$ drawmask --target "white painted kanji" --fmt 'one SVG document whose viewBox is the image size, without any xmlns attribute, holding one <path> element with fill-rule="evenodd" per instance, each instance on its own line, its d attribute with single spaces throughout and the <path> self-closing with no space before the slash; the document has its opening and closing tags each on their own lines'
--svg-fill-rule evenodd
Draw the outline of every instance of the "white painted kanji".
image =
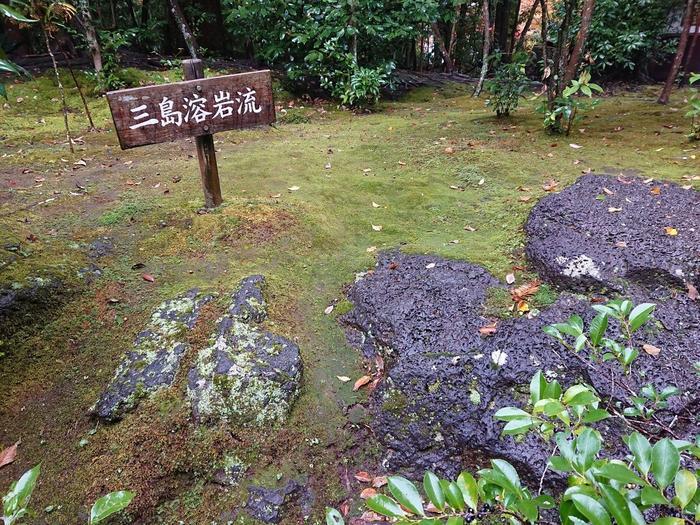
<svg viewBox="0 0 700 525">
<path fill-rule="evenodd" d="M 256 96 L 256 91 L 250 88 L 246 88 L 247 91 L 243 92 L 236 92 L 240 96 L 235 99 L 239 104 L 238 110 L 238 114 L 243 115 L 250 113 L 259 113 L 262 111 L 262 107 L 257 104 Z"/>
<path fill-rule="evenodd" d="M 214 95 L 214 106 L 215 112 L 213 118 L 224 118 L 232 116 L 234 114 L 236 101 L 231 98 L 230 92 L 221 90 L 219 93 Z"/>
<path fill-rule="evenodd" d="M 148 119 L 149 115 L 147 111 L 146 112 L 147 106 L 145 104 L 129 110 L 133 114 L 133 119 L 138 122 L 128 127 L 133 130 L 141 128 L 147 126 L 158 124 L 158 119 L 154 118 Z"/>
<path fill-rule="evenodd" d="M 195 93 L 192 98 L 184 97 L 184 101 L 183 108 L 187 109 L 184 119 L 184 121 L 189 123 L 191 121 L 196 123 L 200 123 L 206 120 L 208 116 L 212 114 L 212 112 L 206 110 L 207 99 Z"/>
<path fill-rule="evenodd" d="M 161 126 L 174 125 L 181 127 L 183 120 L 183 114 L 179 111 L 174 111 L 174 101 L 164 96 L 163 99 L 159 104 L 161 116 Z"/>
</svg>

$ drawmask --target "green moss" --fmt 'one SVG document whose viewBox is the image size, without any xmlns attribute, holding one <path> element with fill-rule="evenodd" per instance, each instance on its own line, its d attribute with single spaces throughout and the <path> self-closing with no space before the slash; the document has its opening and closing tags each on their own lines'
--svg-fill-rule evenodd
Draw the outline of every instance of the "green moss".
<svg viewBox="0 0 700 525">
<path fill-rule="evenodd" d="M 355 306 L 347 299 L 343 298 L 335 305 L 334 311 L 333 311 L 336 317 L 342 316 L 350 312 Z"/>
<path fill-rule="evenodd" d="M 98 223 L 103 226 L 113 226 L 132 219 L 142 213 L 149 210 L 152 206 L 150 204 L 142 202 L 123 202 L 118 208 L 108 211 L 98 218 Z"/>
<path fill-rule="evenodd" d="M 382 405 L 383 410 L 399 415 L 405 410 L 408 405 L 408 399 L 402 391 L 396 388 L 391 388 L 385 395 Z"/>
<path fill-rule="evenodd" d="M 489 287 L 486 292 L 484 304 L 484 316 L 488 317 L 505 318 L 512 316 L 513 301 L 508 289 L 501 287 Z"/>
<path fill-rule="evenodd" d="M 553 287 L 546 283 L 542 283 L 538 290 L 534 295 L 531 300 L 531 304 L 535 307 L 541 309 L 551 305 L 558 299 L 559 294 Z"/>
</svg>

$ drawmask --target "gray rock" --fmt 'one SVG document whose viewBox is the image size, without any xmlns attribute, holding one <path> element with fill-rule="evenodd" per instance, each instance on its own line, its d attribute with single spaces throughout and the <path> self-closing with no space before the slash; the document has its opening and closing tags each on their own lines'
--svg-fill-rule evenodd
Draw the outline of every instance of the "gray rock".
<svg viewBox="0 0 700 525">
<path fill-rule="evenodd" d="M 368 355 L 382 354 L 388 374 L 371 396 L 372 430 L 386 450 L 387 469 L 419 477 L 428 468 L 453 477 L 462 469 L 487 466 L 489 458 L 501 457 L 516 465 L 525 480 L 536 485 L 548 458 L 545 450 L 532 435 L 521 442 L 499 436 L 503 425 L 493 419 L 494 412 L 504 406 L 523 406 L 527 398 L 530 378 L 539 369 L 567 386 L 582 381 L 593 385 L 602 395 L 625 404 L 629 395 L 609 379 L 620 368 L 614 363 L 590 365 L 586 359 L 576 359 L 541 331 L 545 325 L 566 320 L 574 312 L 589 320 L 593 312 L 589 302 L 566 294 L 535 318 L 519 317 L 502 321 L 493 337 L 481 338 L 479 329 L 490 321 L 483 316 L 486 289 L 501 284 L 482 268 L 466 263 L 441 259 L 437 257 L 381 253 L 376 271 L 354 284 L 347 295 L 355 308 L 341 319 L 347 329 L 349 341 Z M 678 433 L 688 436 L 698 430 L 693 415 L 699 400 L 692 363 L 700 360 L 700 349 L 693 341 L 700 340 L 700 308 L 685 297 L 670 295 L 662 289 L 652 295 L 645 290 L 633 296 L 636 303 L 646 299 L 659 304 L 657 325 L 641 334 L 637 344 L 648 342 L 664 349 L 657 359 L 643 353 L 634 367 L 643 377 L 629 376 L 629 385 L 636 390 L 648 382 L 660 388 L 674 383 L 685 393 L 668 412 L 668 420 L 680 415 Z M 626 430 L 618 420 L 607 420 L 598 425 L 611 452 L 621 445 L 619 438 Z M 494 364 L 500 358 L 505 360 L 501 367 Z"/>
<path fill-rule="evenodd" d="M 62 279 L 51 276 L 38 276 L 28 278 L 19 282 L 11 282 L 0 285 L 0 339 L 8 338 L 18 330 L 27 325 L 35 325 L 41 315 L 62 302 L 71 292 Z"/>
<path fill-rule="evenodd" d="M 646 185 L 640 178 L 631 178 L 623 182 L 612 176 L 585 175 L 560 193 L 547 196 L 534 207 L 525 227 L 528 237 L 527 256 L 543 278 L 566 289 L 585 290 L 590 289 L 623 291 L 629 282 L 652 288 L 662 283 L 683 287 L 686 282 L 700 285 L 700 193 L 693 190 L 685 190 L 674 184 L 656 182 Z M 674 236 L 666 234 L 666 227 L 677 229 L 678 235 Z M 658 188 L 658 195 L 652 193 L 652 188 Z"/>
<path fill-rule="evenodd" d="M 249 495 L 246 507 L 247 512 L 254 518 L 266 523 L 278 523 L 289 513 L 294 512 L 301 522 L 310 516 L 314 498 L 310 490 L 306 485 L 295 480 L 289 480 L 283 487 L 275 489 L 256 486 L 249 486 Z"/>
<path fill-rule="evenodd" d="M 213 472 L 212 480 L 219 485 L 232 487 L 237 486 L 247 470 L 249 466 L 241 460 L 236 455 L 230 454 L 226 454 L 221 463 Z"/>
<path fill-rule="evenodd" d="M 113 242 L 110 238 L 106 237 L 102 237 L 95 240 L 88 245 L 88 257 L 95 259 L 105 257 L 109 255 L 113 252 L 114 248 Z"/>
<path fill-rule="evenodd" d="M 229 313 L 217 321 L 217 330 L 207 347 L 199 352 L 195 363 L 188 375 L 188 393 L 195 420 L 210 424 L 222 421 L 236 426 L 254 426 L 273 425 L 284 421 L 298 393 L 302 370 L 301 358 L 298 346 L 285 338 L 266 331 L 249 321 L 265 319 L 266 312 L 260 289 L 262 279 L 257 275 L 242 281 L 237 291 L 232 297 Z"/>
<path fill-rule="evenodd" d="M 108 421 L 116 421 L 135 408 L 142 398 L 148 397 L 158 390 L 172 385 L 179 367 L 181 359 L 188 347 L 184 341 L 187 331 L 193 328 L 201 309 L 212 297 L 208 295 L 200 294 L 197 289 L 193 289 L 174 299 L 166 301 L 156 308 L 146 329 L 138 334 L 132 350 L 125 354 L 112 380 L 91 411 L 99 417 Z"/>
</svg>

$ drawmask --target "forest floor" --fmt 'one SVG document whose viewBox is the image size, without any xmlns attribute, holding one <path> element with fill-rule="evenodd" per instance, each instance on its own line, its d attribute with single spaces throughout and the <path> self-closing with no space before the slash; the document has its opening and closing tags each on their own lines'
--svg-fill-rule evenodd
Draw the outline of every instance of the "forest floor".
<svg viewBox="0 0 700 525">
<path fill-rule="evenodd" d="M 16 461 L 0 470 L 0 492 L 29 467 L 41 461 L 42 474 L 32 502 L 35 523 L 74 524 L 97 496 L 115 489 L 132 489 L 138 494 L 129 510 L 138 523 L 245 523 L 245 514 L 237 514 L 250 483 L 273 485 L 282 479 L 306 477 L 315 494 L 316 522 L 327 504 L 337 504 L 352 486 L 350 471 L 375 462 L 378 456 L 361 407 L 366 388 L 354 393 L 353 380 L 365 374 L 361 356 L 347 344 L 336 317 L 348 308 L 343 288 L 375 264 L 375 251 L 394 248 L 413 253 L 428 253 L 480 264 L 500 278 L 522 264 L 523 224 L 532 206 L 548 191 L 559 191 L 585 172 L 628 173 L 700 187 L 700 148 L 686 140 L 685 91 L 677 92 L 668 106 L 655 105 L 655 85 L 609 95 L 565 138 L 544 133 L 534 100 L 526 100 L 512 118 L 498 119 L 462 86 L 416 90 L 397 101 L 384 103 L 372 114 L 354 114 L 327 104 L 306 104 L 278 90 L 278 126 L 215 135 L 225 205 L 209 213 L 201 213 L 202 195 L 193 140 L 120 151 L 104 97 L 89 97 L 98 132 L 89 132 L 76 91 L 70 90 L 71 123 L 79 138 L 72 156 L 63 138 L 59 96 L 49 75 L 8 86 L 9 100 L 0 111 L 0 285 L 25 282 L 28 277 L 58 276 L 72 291 L 59 306 L 31 311 L 31 320 L 0 343 L 0 449 L 21 440 Z M 174 389 L 144 403 L 120 423 L 102 426 L 89 417 L 88 410 L 109 381 L 119 360 L 160 302 L 194 287 L 226 294 L 243 277 L 257 272 L 266 275 L 271 327 L 299 344 L 305 369 L 301 395 L 284 427 L 275 432 L 232 432 L 190 424 L 181 378 Z M 210 457 L 232 447 L 251 466 L 242 485 L 228 490 L 209 482 Z M 206 337 L 222 307 L 217 302 L 207 309 L 191 338 Z M 115 248 L 95 262 L 88 257 L 88 244 L 103 236 L 110 239 Z M 93 262 L 101 268 L 101 276 L 86 280 L 77 273 Z M 178 80 L 177 72 L 143 74 L 153 81 Z"/>
</svg>

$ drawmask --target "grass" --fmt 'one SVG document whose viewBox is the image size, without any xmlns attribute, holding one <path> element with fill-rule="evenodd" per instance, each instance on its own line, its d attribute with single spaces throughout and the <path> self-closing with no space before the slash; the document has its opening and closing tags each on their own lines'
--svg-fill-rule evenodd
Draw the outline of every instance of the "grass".
<svg viewBox="0 0 700 525">
<path fill-rule="evenodd" d="M 219 134 L 215 137 L 225 205 L 212 213 L 198 214 L 202 201 L 197 162 L 191 140 L 119 152 L 105 99 L 89 98 L 99 132 L 88 133 L 75 90 L 70 90 L 71 122 L 81 140 L 73 157 L 62 142 L 62 118 L 50 76 L 8 86 L 10 100 L 0 112 L 0 245 L 19 242 L 26 256 L 0 249 L 0 282 L 15 282 L 40 272 L 72 277 L 83 291 L 73 300 L 7 342 L 7 356 L 0 358 L 0 409 L 2 446 L 22 439 L 18 461 L 0 471 L 0 489 L 40 460 L 44 471 L 31 506 L 35 509 L 61 504 L 49 515 L 53 524 L 72 524 L 95 497 L 111 489 L 133 488 L 138 494 L 132 506 L 152 523 L 213 522 L 244 502 L 248 482 L 277 483 L 279 477 L 309 476 L 317 496 L 316 511 L 343 498 L 341 475 L 345 466 L 372 468 L 376 444 L 344 415 L 367 396 L 336 377 L 364 375 L 360 355 L 347 345 L 335 315 L 350 308 L 342 290 L 359 273 L 373 267 L 377 250 L 400 248 L 406 252 L 435 254 L 482 264 L 501 279 L 522 262 L 523 222 L 551 179 L 564 187 L 586 171 L 617 173 L 633 169 L 646 176 L 699 186 L 683 177 L 698 175 L 697 146 L 685 140 L 684 93 L 676 94 L 670 107 L 654 105 L 655 87 L 609 97 L 567 137 L 545 135 L 531 100 L 507 120 L 498 120 L 461 86 L 415 90 L 399 101 L 384 103 L 375 114 L 355 115 L 328 106 L 291 107 L 277 127 Z M 302 393 L 287 426 L 274 432 L 241 432 L 236 429 L 196 429 L 189 423 L 181 389 L 148 402 L 118 425 L 96 426 L 85 414 L 110 378 L 118 360 L 160 302 L 193 286 L 227 293 L 243 276 L 262 272 L 268 279 L 269 328 L 298 342 L 306 368 Z M 207 482 L 209 465 L 234 450 L 252 464 L 243 486 L 226 490 Z M 104 274 L 91 286 L 74 277 L 88 263 L 85 245 L 102 235 L 113 239 L 115 252 L 97 262 Z M 557 295 L 543 286 L 532 304 L 549 304 Z M 143 75 L 145 80 L 176 79 L 176 72 Z M 214 314 L 198 330 L 205 336 L 212 330 Z M 332 315 L 323 314 L 329 304 L 338 304 Z M 142 273 L 154 275 L 155 283 L 144 281 Z M 77 447 L 86 436 L 90 444 Z"/>
</svg>

